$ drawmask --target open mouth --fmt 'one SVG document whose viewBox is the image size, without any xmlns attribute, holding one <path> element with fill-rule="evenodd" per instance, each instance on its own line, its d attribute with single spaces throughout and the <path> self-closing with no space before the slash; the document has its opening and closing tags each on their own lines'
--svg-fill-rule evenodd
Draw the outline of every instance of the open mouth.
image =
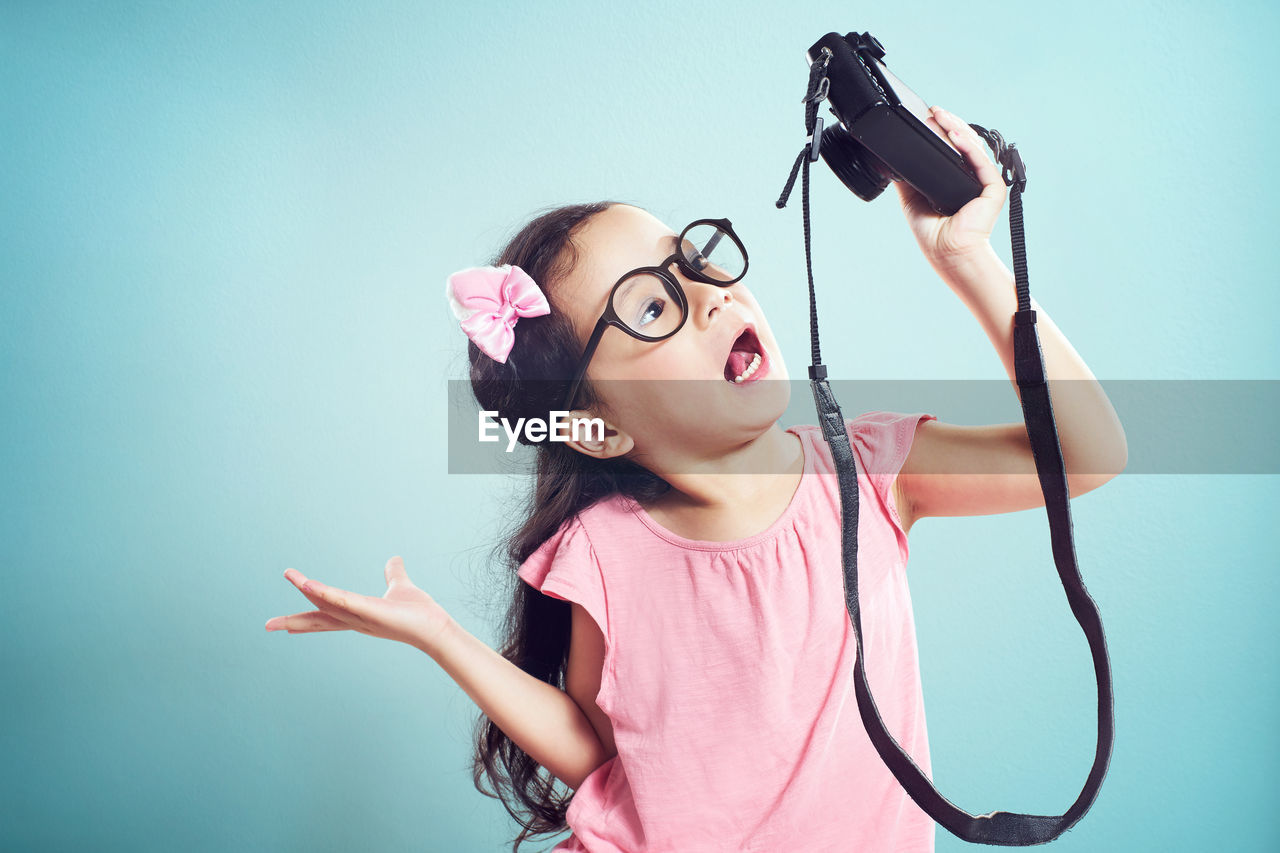
<svg viewBox="0 0 1280 853">
<path fill-rule="evenodd" d="M 759 378 L 765 373 L 766 362 L 765 349 L 752 328 L 748 325 L 733 343 L 724 370 L 724 377 L 727 381 L 737 384 L 743 384 Z"/>
</svg>

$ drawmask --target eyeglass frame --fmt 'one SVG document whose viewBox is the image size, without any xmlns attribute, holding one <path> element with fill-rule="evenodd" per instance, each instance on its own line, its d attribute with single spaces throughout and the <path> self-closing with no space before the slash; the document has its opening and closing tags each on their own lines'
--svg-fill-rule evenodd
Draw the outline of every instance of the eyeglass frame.
<svg viewBox="0 0 1280 853">
<path fill-rule="evenodd" d="M 673 260 L 688 279 L 728 288 L 743 279 L 749 266 L 747 250 L 728 219 L 703 218 L 691 222 L 677 236 L 676 251 L 658 265 L 638 267 L 627 272 L 618 279 L 611 290 L 604 310 L 597 321 L 581 358 L 563 405 L 562 411 L 571 411 L 587 369 L 606 327 L 615 326 L 634 338 L 647 342 L 658 342 L 672 337 L 682 329 L 689 317 L 688 299 L 681 284 L 668 270 Z M 682 318 L 674 330 L 659 336 L 646 336 L 634 330 L 619 317 L 613 305 L 614 295 L 625 281 L 639 273 L 654 273 L 663 281 L 668 293 L 681 308 Z M 713 279 L 693 269 L 682 252 L 685 237 L 692 228 L 703 224 L 711 224 L 727 234 L 742 254 L 744 268 L 736 277 L 728 281 Z"/>
</svg>

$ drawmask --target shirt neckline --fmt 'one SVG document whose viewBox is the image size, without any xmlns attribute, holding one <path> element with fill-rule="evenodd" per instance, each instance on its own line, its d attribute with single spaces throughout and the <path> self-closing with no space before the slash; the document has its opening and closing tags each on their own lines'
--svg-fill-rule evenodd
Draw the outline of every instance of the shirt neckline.
<svg viewBox="0 0 1280 853">
<path fill-rule="evenodd" d="M 672 544 L 685 549 L 703 551 L 729 551 L 743 549 L 775 538 L 784 527 L 788 526 L 792 518 L 797 512 L 808 483 L 814 473 L 814 451 L 805 432 L 794 426 L 786 430 L 800 439 L 804 463 L 800 482 L 782 514 L 765 530 L 743 539 L 727 541 L 701 540 L 690 539 L 679 535 L 659 524 L 635 499 L 628 497 L 624 499 L 627 507 L 635 517 L 657 536 Z"/>
</svg>

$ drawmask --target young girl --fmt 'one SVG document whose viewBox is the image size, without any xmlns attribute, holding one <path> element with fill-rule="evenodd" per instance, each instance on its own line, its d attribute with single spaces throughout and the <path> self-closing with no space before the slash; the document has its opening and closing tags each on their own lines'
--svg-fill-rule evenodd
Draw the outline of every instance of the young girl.
<svg viewBox="0 0 1280 853">
<path fill-rule="evenodd" d="M 479 790 L 486 775 L 521 828 L 512 850 L 531 835 L 573 830 L 556 851 L 931 851 L 934 827 L 883 765 L 863 730 L 852 688 L 854 641 L 843 594 L 839 500 L 831 455 L 818 427 L 778 427 L 790 393 L 781 351 L 745 279 L 746 253 L 727 220 L 704 220 L 678 232 L 630 204 L 600 203 L 559 208 L 528 223 L 490 266 L 451 276 L 449 294 L 470 338 L 471 384 L 481 408 L 513 421 L 565 410 L 602 419 L 604 430 L 568 441 L 537 441 L 537 474 L 527 517 L 508 545 L 519 579 L 501 651 L 492 650 L 458 625 L 431 596 L 411 583 L 399 556 L 385 564 L 386 593 L 381 599 L 332 588 L 289 568 L 287 577 L 318 609 L 270 620 L 266 628 L 294 633 L 348 629 L 413 645 L 435 659 L 483 710 L 473 774 Z M 908 532 L 919 517 L 1010 512 L 1044 504 L 1023 423 L 956 427 L 928 415 L 872 412 L 847 421 L 860 472 L 859 579 L 869 682 L 888 730 L 928 774 L 929 756 L 912 611 L 905 574 Z M 1017 304 L 1011 276 L 987 240 L 1005 199 L 1005 186 L 976 134 L 963 121 L 935 107 L 932 126 L 966 156 L 984 185 L 983 193 L 951 217 L 938 216 L 910 187 L 897 183 L 906 216 L 928 261 L 977 318 L 1013 379 L 1012 316 Z M 1048 377 L 1085 380 L 1092 390 L 1055 412 L 1073 497 L 1097 487 L 1123 469 L 1126 452 L 1120 424 L 1093 375 L 1042 309 L 1034 303 Z"/>
</svg>

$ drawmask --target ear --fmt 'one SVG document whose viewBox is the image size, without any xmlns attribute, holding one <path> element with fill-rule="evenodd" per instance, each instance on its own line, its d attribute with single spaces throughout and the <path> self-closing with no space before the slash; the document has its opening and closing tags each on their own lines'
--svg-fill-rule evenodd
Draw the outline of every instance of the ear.
<svg viewBox="0 0 1280 853">
<path fill-rule="evenodd" d="M 568 416 L 570 440 L 565 443 L 579 452 L 598 459 L 606 459 L 622 456 L 631 451 L 635 444 L 634 439 L 601 417 L 585 410 L 573 410 Z M 572 438 L 575 422 L 577 426 L 577 440 Z"/>
</svg>

